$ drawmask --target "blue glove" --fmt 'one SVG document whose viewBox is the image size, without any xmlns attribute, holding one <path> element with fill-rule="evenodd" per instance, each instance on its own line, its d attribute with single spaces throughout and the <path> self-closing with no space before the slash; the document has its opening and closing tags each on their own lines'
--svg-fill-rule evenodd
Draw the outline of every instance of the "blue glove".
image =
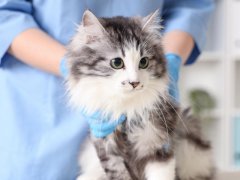
<svg viewBox="0 0 240 180">
<path fill-rule="evenodd" d="M 181 63 L 181 59 L 178 55 L 170 53 L 165 55 L 167 62 L 167 68 L 169 75 L 170 80 L 169 89 L 169 93 L 172 97 L 178 104 L 179 101 L 179 95 L 178 84 L 179 74 Z"/>
<path fill-rule="evenodd" d="M 121 115 L 119 119 L 115 120 L 110 118 L 110 116 L 107 117 L 102 115 L 101 111 L 97 111 L 91 115 L 87 115 L 84 111 L 81 111 L 82 113 L 85 117 L 88 122 L 89 126 L 90 126 L 91 132 L 94 136 L 98 138 L 102 138 L 105 137 L 113 132 L 119 124 L 123 123 L 126 119 L 126 117 L 125 115 Z"/>
<path fill-rule="evenodd" d="M 67 66 L 67 60 L 65 56 L 63 56 L 61 60 L 59 70 L 60 68 L 60 72 L 62 76 L 62 77 L 66 78 L 69 72 Z"/>
</svg>

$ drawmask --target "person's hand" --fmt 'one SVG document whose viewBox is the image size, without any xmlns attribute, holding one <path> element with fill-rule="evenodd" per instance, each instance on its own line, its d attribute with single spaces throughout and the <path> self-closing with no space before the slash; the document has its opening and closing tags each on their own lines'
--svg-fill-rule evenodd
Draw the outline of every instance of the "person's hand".
<svg viewBox="0 0 240 180">
<path fill-rule="evenodd" d="M 82 114 L 88 122 L 91 132 L 95 137 L 99 138 L 103 138 L 110 134 L 115 130 L 118 125 L 122 123 L 126 120 L 126 116 L 125 115 L 121 115 L 118 119 L 112 119 L 111 116 L 102 116 L 104 115 L 100 112 L 102 111 L 97 111 L 94 113 L 90 115 L 83 111 L 81 111 Z"/>
<path fill-rule="evenodd" d="M 179 74 L 181 63 L 181 59 L 178 55 L 171 53 L 165 55 L 167 62 L 167 68 L 169 76 L 170 81 L 169 88 L 169 93 L 176 102 L 179 102 L 179 95 L 178 84 Z"/>
</svg>

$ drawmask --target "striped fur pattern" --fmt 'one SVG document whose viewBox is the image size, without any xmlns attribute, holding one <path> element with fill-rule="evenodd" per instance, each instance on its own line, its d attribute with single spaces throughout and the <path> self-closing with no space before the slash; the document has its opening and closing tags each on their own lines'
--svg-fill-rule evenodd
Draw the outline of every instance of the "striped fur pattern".
<svg viewBox="0 0 240 180">
<path fill-rule="evenodd" d="M 166 68 L 166 63 L 161 42 L 159 13 L 157 11 L 144 18 L 138 17 L 127 18 L 123 17 L 103 18 L 98 18 L 89 11 L 86 11 L 83 16 L 83 20 L 71 42 L 68 48 L 68 64 L 70 71 L 67 81 L 67 85 L 69 94 L 70 104 L 77 108 L 81 107 L 88 113 L 92 113 L 99 109 L 103 112 L 103 116 L 111 114 L 113 119 L 117 119 L 121 114 L 125 114 L 127 119 L 123 124 L 119 125 L 114 133 L 106 137 L 101 139 L 89 136 L 81 149 L 80 162 L 82 172 L 78 180 L 179 180 L 209 180 L 213 179 L 213 165 L 211 157 L 211 146 L 201 138 L 200 131 L 196 121 L 186 112 L 181 113 L 180 107 L 174 104 L 168 94 L 168 84 L 169 80 Z M 121 69 L 116 69 L 111 66 L 111 61 L 116 58 L 122 59 L 124 65 Z M 145 57 L 148 61 L 148 66 L 145 68 L 140 68 L 140 60 Z M 193 160 L 195 164 L 199 164 L 200 169 L 193 166 Z"/>
</svg>

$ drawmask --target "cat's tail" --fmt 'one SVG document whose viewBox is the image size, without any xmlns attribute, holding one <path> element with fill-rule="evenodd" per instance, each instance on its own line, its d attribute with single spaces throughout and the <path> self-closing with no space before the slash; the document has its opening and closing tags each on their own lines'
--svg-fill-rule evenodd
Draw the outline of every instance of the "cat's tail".
<svg viewBox="0 0 240 180">
<path fill-rule="evenodd" d="M 195 117 L 189 113 L 190 109 L 187 109 L 182 112 L 181 120 L 179 122 L 177 129 L 177 138 L 176 144 L 175 151 L 177 166 L 177 180 L 213 180 L 215 176 L 215 167 L 213 162 L 213 158 L 212 151 L 210 143 L 204 139 L 201 133 L 200 123 L 199 119 Z"/>
</svg>

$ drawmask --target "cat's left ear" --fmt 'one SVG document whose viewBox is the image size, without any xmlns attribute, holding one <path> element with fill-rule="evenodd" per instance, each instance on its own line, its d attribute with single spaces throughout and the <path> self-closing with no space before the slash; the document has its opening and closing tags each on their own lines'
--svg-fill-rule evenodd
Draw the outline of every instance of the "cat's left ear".
<svg viewBox="0 0 240 180">
<path fill-rule="evenodd" d="M 159 9 L 156 10 L 156 11 L 143 18 L 142 21 L 143 27 L 142 25 L 142 30 L 156 32 L 156 31 L 159 32 L 162 28 L 161 24 L 160 26 L 161 21 L 160 16 Z"/>
</svg>

